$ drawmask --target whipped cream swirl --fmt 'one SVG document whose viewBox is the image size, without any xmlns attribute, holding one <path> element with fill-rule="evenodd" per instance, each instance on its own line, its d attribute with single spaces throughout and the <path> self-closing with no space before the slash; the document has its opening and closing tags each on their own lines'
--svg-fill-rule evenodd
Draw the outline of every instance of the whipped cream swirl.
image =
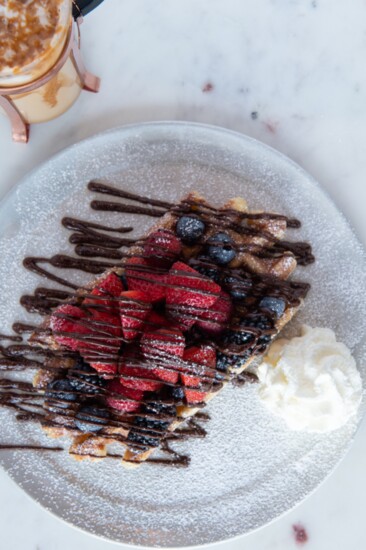
<svg viewBox="0 0 366 550">
<path fill-rule="evenodd" d="M 258 392 L 261 400 L 271 412 L 283 419 L 290 429 L 311 432 L 326 432 L 334 430 L 342 426 L 356 413 L 361 401 L 362 393 L 362 381 L 350 351 L 343 343 L 337 342 L 334 332 L 327 328 L 314 328 L 304 325 L 301 330 L 301 336 L 290 339 L 279 339 L 273 343 L 258 370 L 260 384 Z"/>
</svg>

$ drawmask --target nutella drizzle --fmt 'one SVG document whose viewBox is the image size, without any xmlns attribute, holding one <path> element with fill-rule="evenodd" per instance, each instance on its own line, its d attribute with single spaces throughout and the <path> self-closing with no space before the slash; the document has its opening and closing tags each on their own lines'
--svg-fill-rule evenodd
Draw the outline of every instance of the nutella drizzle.
<svg viewBox="0 0 366 550">
<path fill-rule="evenodd" d="M 64 302 L 76 304 L 86 316 L 76 320 L 59 312 L 55 314 L 72 321 L 81 332 L 66 333 L 81 342 L 79 348 L 87 362 L 115 363 L 123 337 L 111 335 L 112 323 L 91 319 L 90 308 L 105 309 L 107 302 L 118 305 L 118 298 L 101 296 L 95 305 L 84 307 L 83 300 L 91 297 L 90 291 L 65 278 L 63 270 L 74 269 L 90 274 L 99 275 L 110 269 L 117 270 L 124 267 L 132 254 L 131 249 L 138 246 L 141 263 L 134 263 L 134 278 L 149 281 L 149 275 L 141 249 L 144 239 L 123 237 L 134 229 L 130 226 L 112 227 L 64 216 L 61 224 L 72 233 L 69 240 L 74 247 L 75 256 L 56 254 L 50 258 L 32 256 L 24 259 L 23 264 L 25 268 L 67 289 L 37 287 L 33 294 L 21 296 L 20 304 L 29 312 L 47 316 Z M 246 253 L 259 258 L 278 258 L 292 255 L 300 265 L 307 265 L 315 261 L 308 243 L 279 240 L 259 226 L 256 222 L 273 220 L 289 228 L 301 227 L 298 220 L 271 213 L 251 213 L 220 209 L 186 199 L 177 205 L 164 201 L 151 199 L 118 189 L 99 181 L 93 181 L 88 184 L 89 191 L 118 199 L 118 203 L 105 200 L 93 200 L 90 207 L 95 210 L 161 217 L 168 212 L 175 218 L 188 213 L 200 217 L 209 228 L 228 229 L 247 237 L 260 237 L 262 244 L 235 245 L 236 253 Z M 14 323 L 12 335 L 0 334 L 0 372 L 31 370 L 47 373 L 54 378 L 68 379 L 83 373 L 75 367 L 70 372 L 64 361 L 75 364 L 79 355 L 75 352 L 41 347 L 43 339 L 53 335 L 47 326 Z M 63 427 L 79 433 L 74 418 L 82 392 L 58 391 L 56 398 L 26 382 L 16 382 L 0 377 L 0 406 L 15 409 L 18 421 L 35 421 L 49 427 Z M 177 419 L 161 412 L 120 413 L 116 410 L 106 425 L 101 427 L 97 437 L 108 437 L 108 428 L 131 429 L 158 441 L 162 457 L 148 457 L 147 462 L 164 465 L 187 466 L 190 458 L 172 449 L 170 443 L 192 437 L 203 437 L 207 434 L 201 424 L 209 419 L 208 415 L 199 411 L 173 432 L 152 427 L 152 421 L 169 422 Z M 182 369 L 200 379 L 195 391 L 216 391 L 222 387 L 222 382 L 231 380 L 236 386 L 256 382 L 256 374 L 246 371 L 240 374 L 218 372 L 212 367 L 176 358 L 174 367 L 169 355 L 153 347 L 143 360 L 139 355 L 128 357 L 128 367 L 142 366 L 145 371 L 158 367 L 169 371 Z M 289 307 L 297 306 L 310 288 L 306 283 L 284 280 L 251 272 L 245 268 L 229 269 L 216 267 L 220 272 L 247 281 L 254 301 L 264 295 L 282 298 Z M 259 342 L 261 336 L 272 336 L 276 329 L 261 330 L 249 326 L 244 329 L 252 336 L 248 344 L 224 346 L 212 340 L 207 343 L 229 356 L 261 353 Z M 17 450 L 62 451 L 62 447 L 47 447 L 32 445 L 0 444 L 0 450 Z M 137 441 L 129 442 L 124 434 L 113 434 L 113 440 L 126 444 L 137 452 L 146 451 L 146 446 Z M 204 319 L 205 309 L 187 307 L 184 316 L 189 320 Z M 106 389 L 90 382 L 94 389 L 93 398 L 104 398 Z M 176 402 L 154 395 L 152 402 L 175 407 Z M 95 345 L 107 337 L 111 351 L 95 349 Z M 194 259 L 191 264 L 193 268 L 210 266 L 208 261 Z M 243 306 L 238 305 L 236 314 L 252 315 Z M 23 343 L 23 335 L 32 334 L 33 343 Z M 131 380 L 152 380 L 131 374 L 125 377 Z M 123 455 L 107 453 L 106 457 L 123 459 Z M 182 387 L 180 382 L 175 384 L 167 382 L 166 387 Z M 143 420 L 140 426 L 133 423 L 136 416 Z M 85 327 L 91 327 L 93 335 L 85 334 Z M 193 403 L 197 410 L 206 403 Z M 4 340 L 12 343 L 6 347 L 1 344 Z M 106 458 L 95 455 L 80 454 L 97 458 Z M 53 330 L 54 335 L 64 335 Z M 97 417 L 93 417 L 95 421 L 102 421 Z M 202 294 L 210 294 L 202 289 Z"/>
</svg>

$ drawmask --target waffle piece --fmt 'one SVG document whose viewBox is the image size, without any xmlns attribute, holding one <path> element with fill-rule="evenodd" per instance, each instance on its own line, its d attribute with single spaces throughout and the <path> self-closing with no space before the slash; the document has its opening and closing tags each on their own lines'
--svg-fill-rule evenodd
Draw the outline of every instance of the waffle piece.
<svg viewBox="0 0 366 550">
<path fill-rule="evenodd" d="M 73 437 L 70 453 L 77 457 L 92 456 L 100 459 L 107 455 L 107 444 L 117 441 L 125 446 L 123 461 L 124 466 L 135 466 L 146 460 L 170 432 L 176 432 L 180 425 L 195 414 L 234 377 L 246 370 L 254 359 L 262 355 L 270 342 L 295 314 L 307 292 L 308 285 L 287 280 L 298 264 L 311 254 L 308 245 L 284 241 L 286 227 L 297 227 L 296 222 L 280 215 L 249 211 L 242 198 L 231 199 L 222 209 L 215 209 L 196 193 L 192 193 L 166 213 L 144 238 L 131 247 L 123 266 L 108 271 L 90 285 L 77 291 L 75 295 L 45 320 L 42 329 L 30 338 L 31 343 L 54 350 L 66 349 L 74 351 L 76 363 L 82 357 L 88 369 L 87 375 L 75 375 L 98 389 L 94 392 L 74 380 L 75 366 L 68 370 L 63 395 L 57 386 L 59 381 L 48 383 L 46 391 L 46 407 L 49 413 L 44 424 L 48 434 L 56 437 L 67 434 Z M 108 421 L 101 413 L 101 402 L 107 403 Z M 91 393 L 94 401 L 89 406 Z"/>
</svg>

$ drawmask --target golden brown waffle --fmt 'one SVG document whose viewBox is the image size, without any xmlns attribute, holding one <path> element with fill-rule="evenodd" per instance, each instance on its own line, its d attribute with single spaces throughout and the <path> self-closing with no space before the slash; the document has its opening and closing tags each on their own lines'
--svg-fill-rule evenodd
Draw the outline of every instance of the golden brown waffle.
<svg viewBox="0 0 366 550">
<path fill-rule="evenodd" d="M 241 198 L 233 198 L 219 210 L 213 209 L 198 193 L 192 193 L 174 208 L 167 212 L 150 230 L 148 235 L 162 228 L 174 231 L 177 218 L 183 211 L 197 213 L 206 220 L 210 219 L 205 236 L 205 242 L 222 228 L 233 239 L 238 251 L 236 256 L 225 268 L 231 270 L 246 270 L 268 280 L 274 288 L 288 279 L 297 266 L 297 260 L 290 246 L 279 246 L 281 242 L 285 243 L 284 238 L 289 221 L 283 216 L 249 211 L 245 200 Z M 66 434 L 74 438 L 69 452 L 78 459 L 85 457 L 104 458 L 107 454 L 107 445 L 115 441 L 116 436 L 128 437 L 129 428 L 108 426 L 103 431 L 103 435 L 84 434 L 80 435 L 79 431 L 66 426 L 65 418 L 61 416 L 58 420 L 58 426 L 44 426 L 50 437 L 59 437 Z M 34 333 L 30 339 L 32 344 L 55 350 L 61 349 L 50 330 L 50 321 L 47 317 L 42 326 L 45 331 Z M 122 462 L 124 466 L 131 467 L 139 465 L 151 455 L 155 447 L 140 449 L 127 446 L 124 452 Z M 228 368 L 227 376 L 223 378 L 221 388 L 207 393 L 204 402 L 210 401 L 228 382 L 232 377 L 240 374 L 247 369 L 253 361 L 263 355 L 264 351 L 253 354 L 238 368 L 233 366 Z M 168 431 L 173 431 L 203 408 L 201 403 L 200 407 L 180 405 L 177 409 L 178 416 L 169 426 Z M 275 337 L 293 317 L 303 301 L 301 296 L 294 305 L 288 305 L 283 313 L 274 325 Z M 78 290 L 73 298 L 73 303 L 81 303 L 84 297 L 111 272 L 121 275 L 125 272 L 123 267 L 110 269 L 85 288 Z M 187 262 L 200 254 L 203 244 L 193 246 L 183 245 L 182 261 Z M 38 388 L 44 388 L 49 381 L 49 376 L 42 372 L 37 373 L 34 382 Z M 143 252 L 141 246 L 137 244 L 130 248 L 130 256 L 137 256 Z M 244 233 L 239 230 L 244 222 L 248 230 Z M 273 250 L 277 253 L 262 254 L 263 250 Z"/>
</svg>

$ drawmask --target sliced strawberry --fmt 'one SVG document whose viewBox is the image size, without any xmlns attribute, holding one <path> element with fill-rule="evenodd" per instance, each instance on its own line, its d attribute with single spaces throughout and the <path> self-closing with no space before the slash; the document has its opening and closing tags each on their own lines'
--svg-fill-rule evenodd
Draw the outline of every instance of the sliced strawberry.
<svg viewBox="0 0 366 550">
<path fill-rule="evenodd" d="M 162 228 L 147 236 L 144 246 L 144 255 L 151 265 L 169 268 L 178 257 L 182 248 L 182 244 L 176 235 L 172 231 Z"/>
<path fill-rule="evenodd" d="M 119 299 L 120 316 L 123 336 L 127 340 L 133 340 L 139 335 L 144 324 L 144 321 L 148 315 L 151 309 L 148 296 L 141 291 L 135 290 L 121 292 Z"/>
<path fill-rule="evenodd" d="M 128 287 L 129 289 L 141 291 L 148 295 L 150 302 L 155 302 L 165 298 L 166 290 L 166 285 L 168 278 L 168 273 L 150 265 L 146 259 L 139 257 L 131 257 L 128 261 L 125 269 Z"/>
<path fill-rule="evenodd" d="M 175 384 L 178 380 L 178 374 L 176 360 L 182 357 L 184 352 L 185 342 L 184 336 L 180 330 L 176 328 L 162 328 L 157 330 L 146 332 L 141 339 L 141 348 L 143 355 L 153 363 L 157 363 L 157 367 L 153 369 L 154 376 L 160 380 Z"/>
<path fill-rule="evenodd" d="M 100 309 L 90 308 L 87 320 L 89 332 L 88 337 L 83 339 L 78 346 L 78 350 L 84 359 L 94 368 L 100 373 L 113 374 L 117 371 L 118 353 L 121 344 L 122 332 L 119 317 L 114 312 L 114 308 L 109 311 Z"/>
<path fill-rule="evenodd" d="M 198 346 L 196 346 L 186 349 L 183 356 L 184 361 L 187 362 L 186 371 L 192 373 L 192 374 L 181 373 L 181 379 L 184 386 L 190 387 L 197 387 L 202 383 L 206 383 L 208 382 L 207 378 L 213 378 L 215 373 L 216 361 L 216 353 L 213 347 L 206 345 Z M 185 396 L 188 403 L 202 402 L 206 396 L 206 392 L 185 388 Z M 197 372 L 197 375 L 193 374 Z"/>
<path fill-rule="evenodd" d="M 225 327 L 230 318 L 232 311 L 232 303 L 229 295 L 222 290 L 216 302 L 212 305 L 210 309 L 205 309 L 199 312 L 197 326 L 210 335 L 215 335 L 221 332 Z"/>
<path fill-rule="evenodd" d="M 150 311 L 145 321 L 145 331 L 148 332 L 152 331 L 159 328 L 167 327 L 171 326 L 171 322 L 166 319 L 166 318 L 152 310 L 153 311 Z"/>
<path fill-rule="evenodd" d="M 143 398 L 143 391 L 135 389 L 125 387 L 118 380 L 110 381 L 107 387 L 107 391 L 113 394 L 119 394 L 117 395 L 107 395 L 106 400 L 109 407 L 122 411 L 127 412 L 132 412 L 137 411 L 140 407 L 141 402 Z"/>
<path fill-rule="evenodd" d="M 84 300 L 83 305 L 88 307 L 92 311 L 104 311 L 112 309 L 117 309 L 118 303 L 116 299 L 124 290 L 123 284 L 119 278 L 115 273 L 111 273 L 96 285 Z M 111 299 L 107 298 L 111 297 Z"/>
<path fill-rule="evenodd" d="M 166 294 L 166 304 L 190 306 L 199 310 L 206 308 L 210 308 L 216 301 L 222 289 L 215 282 L 204 276 L 189 266 L 182 262 L 176 262 L 169 271 L 168 284 Z"/>
<path fill-rule="evenodd" d="M 206 395 L 206 393 L 195 390 L 189 389 L 185 389 L 185 397 L 188 404 L 201 403 L 203 402 Z"/>
<path fill-rule="evenodd" d="M 184 332 L 190 329 L 195 323 L 197 319 L 197 309 L 191 306 L 188 306 L 184 304 L 166 304 L 166 313 L 169 318 L 173 321 L 180 330 Z"/>
<path fill-rule="evenodd" d="M 103 291 L 112 296 L 117 297 L 124 291 L 124 287 L 122 282 L 120 278 L 113 272 L 109 274 L 101 281 L 98 284 L 95 288 L 99 290 L 99 291 Z"/>
<path fill-rule="evenodd" d="M 52 314 L 50 320 L 50 326 L 56 341 L 60 344 L 74 351 L 77 350 L 83 336 L 90 333 L 86 320 L 87 314 L 78 307 L 68 304 L 63 304 L 56 309 Z"/>
<path fill-rule="evenodd" d="M 144 366 L 144 358 L 138 355 L 135 350 L 130 353 L 127 352 L 126 356 L 122 357 L 119 367 L 119 372 L 121 373 L 120 382 L 123 386 L 144 391 L 159 391 L 162 387 L 162 382 L 156 380 L 154 369 Z"/>
</svg>

